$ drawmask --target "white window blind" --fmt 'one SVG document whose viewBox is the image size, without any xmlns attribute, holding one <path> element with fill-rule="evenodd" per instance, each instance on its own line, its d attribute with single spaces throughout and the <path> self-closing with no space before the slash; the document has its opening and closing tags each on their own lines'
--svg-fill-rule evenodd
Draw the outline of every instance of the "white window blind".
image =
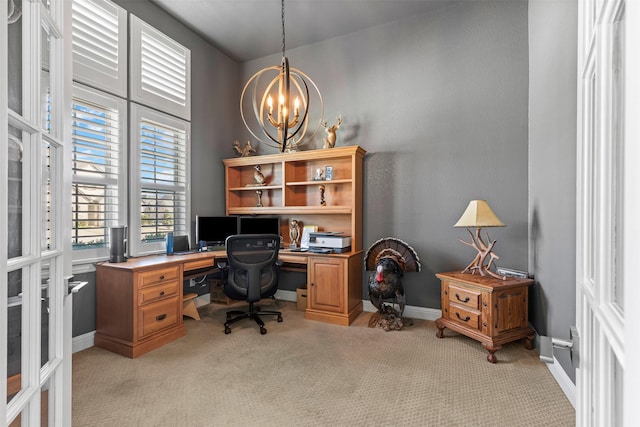
<svg viewBox="0 0 640 427">
<path fill-rule="evenodd" d="M 175 115 L 190 121 L 190 50 L 181 45 L 131 14 L 131 99 L 138 102 Z"/>
<path fill-rule="evenodd" d="M 126 112 L 125 102 L 94 90 L 76 85 L 73 92 L 72 113 L 72 167 L 73 177 L 72 200 L 72 245 L 75 250 L 93 250 L 89 257 L 105 255 L 109 244 L 109 228 L 124 222 L 125 202 L 126 196 L 123 141 Z"/>
<path fill-rule="evenodd" d="M 138 235 L 139 239 L 130 239 L 132 249 L 144 252 L 162 249 L 166 233 L 171 231 L 177 234 L 188 234 L 190 226 L 189 219 L 189 167 L 188 163 L 190 126 L 188 122 L 132 103 L 132 151 L 137 158 L 132 160 L 132 176 L 136 183 L 131 193 L 137 194 L 140 202 L 139 208 L 132 208 L 132 223 L 135 230 L 130 233 L 131 236 Z"/>
<path fill-rule="evenodd" d="M 127 54 L 126 42 L 127 38 L 126 10 L 107 0 L 73 0 L 72 15 L 72 22 L 74 73 L 74 79 L 122 97 L 127 97 L 127 66 L 126 62 Z"/>
</svg>

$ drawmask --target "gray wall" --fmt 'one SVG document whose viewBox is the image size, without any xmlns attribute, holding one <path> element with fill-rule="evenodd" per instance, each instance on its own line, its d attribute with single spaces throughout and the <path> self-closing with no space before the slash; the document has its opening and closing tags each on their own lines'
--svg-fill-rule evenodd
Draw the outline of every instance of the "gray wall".
<svg viewBox="0 0 640 427">
<path fill-rule="evenodd" d="M 508 2 L 464 2 L 448 6 L 428 16 L 419 16 L 351 34 L 286 52 L 291 65 L 309 74 L 319 87 L 325 102 L 325 117 L 331 122 L 341 113 L 344 122 L 338 133 L 337 146 L 357 144 L 366 149 L 364 187 L 364 248 L 382 237 L 391 236 L 404 240 L 415 248 L 423 263 L 423 272 L 406 274 L 404 280 L 408 305 L 440 308 L 440 285 L 434 273 L 464 268 L 476 252 L 457 241 L 457 236 L 469 240 L 465 230 L 452 227 L 472 198 L 487 199 L 496 213 L 509 226 L 491 231 L 491 237 L 497 239 L 496 252 L 501 257 L 500 265 L 526 270 L 527 266 L 527 114 L 528 106 L 527 3 L 522 1 Z M 243 64 L 243 82 L 263 66 L 280 64 L 280 54 Z M 267 147 L 260 147 L 259 154 L 276 151 Z M 323 135 L 318 135 L 316 147 L 321 148 Z M 362 292 L 366 299 L 366 282 Z"/>
<path fill-rule="evenodd" d="M 536 273 L 536 284 L 531 295 L 530 318 L 539 334 L 568 339 L 569 326 L 575 324 L 575 290 L 576 194 L 577 50 L 577 1 L 545 1 L 535 0 L 529 2 L 529 188 L 529 268 Z M 575 371 L 571 366 L 568 351 L 556 351 L 556 357 L 566 371 L 575 382 Z"/>
</svg>

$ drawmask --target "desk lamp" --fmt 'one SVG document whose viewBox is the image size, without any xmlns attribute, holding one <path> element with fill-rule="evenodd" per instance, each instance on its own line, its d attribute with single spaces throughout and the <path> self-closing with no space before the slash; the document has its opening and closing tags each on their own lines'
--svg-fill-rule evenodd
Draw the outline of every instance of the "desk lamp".
<svg viewBox="0 0 640 427">
<path fill-rule="evenodd" d="M 496 241 L 492 241 L 486 233 L 488 244 L 481 238 L 481 228 L 486 227 L 504 227 L 505 225 L 495 214 L 485 200 L 471 200 L 466 209 L 454 227 L 466 227 L 471 237 L 471 242 L 467 242 L 459 238 L 458 240 L 468 246 L 475 248 L 478 252 L 472 261 L 461 273 L 467 273 L 474 274 L 478 273 L 482 276 L 491 276 L 503 280 L 506 278 L 491 271 L 491 267 L 494 261 L 500 258 L 492 251 Z M 471 232 L 470 228 L 476 228 L 475 235 Z M 489 262 L 485 265 L 488 256 Z"/>
</svg>

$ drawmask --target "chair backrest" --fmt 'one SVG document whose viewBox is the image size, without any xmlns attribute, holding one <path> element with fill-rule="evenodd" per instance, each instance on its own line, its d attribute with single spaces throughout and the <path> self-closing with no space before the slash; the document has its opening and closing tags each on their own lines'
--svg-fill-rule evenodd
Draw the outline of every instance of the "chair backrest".
<svg viewBox="0 0 640 427">
<path fill-rule="evenodd" d="M 277 290 L 279 269 L 277 264 L 280 242 L 280 236 L 273 234 L 244 234 L 229 236 L 226 240 L 226 248 L 229 267 L 228 277 L 224 287 L 225 294 L 234 299 L 241 299 L 252 302 L 274 295 Z"/>
</svg>

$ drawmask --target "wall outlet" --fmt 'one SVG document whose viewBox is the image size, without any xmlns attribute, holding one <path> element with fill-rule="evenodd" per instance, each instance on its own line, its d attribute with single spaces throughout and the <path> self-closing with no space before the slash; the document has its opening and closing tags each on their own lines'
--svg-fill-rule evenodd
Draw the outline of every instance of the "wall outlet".
<svg viewBox="0 0 640 427">
<path fill-rule="evenodd" d="M 196 282 L 194 278 L 191 278 L 189 281 L 189 287 L 191 288 L 196 286 Z"/>
</svg>

